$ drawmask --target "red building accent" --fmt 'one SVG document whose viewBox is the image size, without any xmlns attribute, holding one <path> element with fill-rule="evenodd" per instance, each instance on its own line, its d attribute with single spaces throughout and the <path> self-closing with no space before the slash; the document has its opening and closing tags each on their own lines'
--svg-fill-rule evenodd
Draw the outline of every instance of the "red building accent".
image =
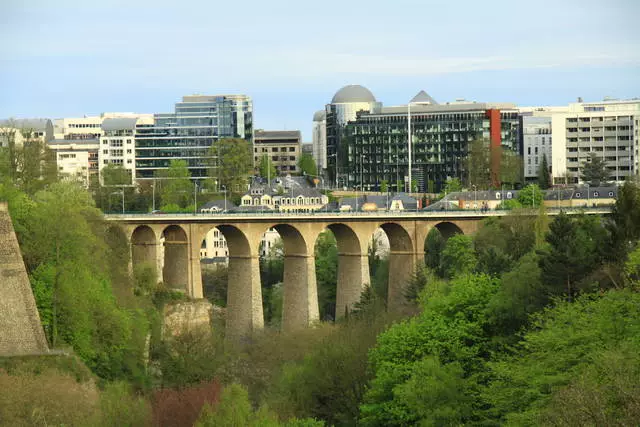
<svg viewBox="0 0 640 427">
<path fill-rule="evenodd" d="M 502 147 L 501 138 L 501 121 L 500 110 L 496 109 L 490 109 L 486 111 L 486 115 L 489 119 L 490 137 L 490 174 L 492 186 L 495 188 L 499 188 L 501 184 L 500 177 L 501 151 Z"/>
</svg>

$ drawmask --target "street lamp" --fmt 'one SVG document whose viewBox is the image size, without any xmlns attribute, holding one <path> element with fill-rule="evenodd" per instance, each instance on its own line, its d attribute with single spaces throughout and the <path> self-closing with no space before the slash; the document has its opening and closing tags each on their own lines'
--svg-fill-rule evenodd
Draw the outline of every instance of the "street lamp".
<svg viewBox="0 0 640 427">
<path fill-rule="evenodd" d="M 197 197 L 198 185 L 198 181 L 194 180 L 194 214 L 197 213 Z"/>
<path fill-rule="evenodd" d="M 226 193 L 227 195 L 227 190 L 225 185 L 221 185 L 222 190 L 223 188 L 224 196 L 224 213 L 228 212 L 227 211 L 227 200 Z"/>
<path fill-rule="evenodd" d="M 590 199 L 589 189 L 590 189 L 589 183 L 586 183 L 587 191 L 587 202 L 586 206 L 587 208 L 589 207 Z"/>
<path fill-rule="evenodd" d="M 477 189 L 476 185 L 472 185 L 474 192 L 474 210 L 477 210 Z"/>
</svg>

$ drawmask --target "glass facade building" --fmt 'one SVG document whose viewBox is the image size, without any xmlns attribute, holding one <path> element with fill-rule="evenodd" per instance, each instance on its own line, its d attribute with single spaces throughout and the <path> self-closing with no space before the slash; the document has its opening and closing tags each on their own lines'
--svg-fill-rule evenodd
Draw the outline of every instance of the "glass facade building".
<svg viewBox="0 0 640 427">
<path fill-rule="evenodd" d="M 217 159 L 210 151 L 210 147 L 222 138 L 241 138 L 253 143 L 252 99 L 244 95 L 230 95 L 208 96 L 193 95 L 183 97 L 182 102 L 176 103 L 174 113 L 155 114 L 153 125 L 136 125 L 135 144 L 136 179 L 152 179 L 157 171 L 168 168 L 171 160 L 185 160 L 192 177 L 196 179 L 210 178 L 217 165 Z"/>
<path fill-rule="evenodd" d="M 466 179 L 468 171 L 467 157 L 471 142 L 482 139 L 522 155 L 519 114 L 514 105 L 509 104 L 457 103 L 434 105 L 411 104 L 412 179 L 420 192 L 440 191 L 448 178 Z M 390 190 L 403 191 L 408 188 L 409 153 L 408 146 L 408 105 L 395 107 L 385 107 L 367 112 L 359 112 L 355 120 L 350 121 L 345 127 L 345 153 L 341 167 L 349 171 L 346 178 L 350 187 L 357 187 L 367 190 L 379 190 L 382 181 L 387 180 Z"/>
</svg>

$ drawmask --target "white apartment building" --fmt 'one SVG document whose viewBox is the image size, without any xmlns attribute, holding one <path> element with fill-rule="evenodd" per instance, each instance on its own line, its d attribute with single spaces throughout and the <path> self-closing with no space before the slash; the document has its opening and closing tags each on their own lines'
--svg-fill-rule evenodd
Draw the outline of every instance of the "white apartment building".
<svg viewBox="0 0 640 427">
<path fill-rule="evenodd" d="M 548 167 L 551 167 L 552 161 L 552 136 L 551 117 L 541 117 L 523 116 L 522 124 L 523 144 L 524 177 L 526 181 L 534 181 L 538 179 L 539 171 L 544 156 L 546 156 Z"/>
<path fill-rule="evenodd" d="M 604 159 L 611 180 L 620 183 L 632 176 L 638 176 L 639 138 L 638 131 L 640 124 L 640 99 L 624 100 L 605 100 L 601 102 L 580 102 L 569 104 L 565 111 L 552 111 L 552 135 L 553 141 L 551 158 L 554 183 L 581 183 L 580 174 L 591 152 Z M 533 115 L 548 114 L 539 112 Z"/>
<path fill-rule="evenodd" d="M 225 258 L 224 264 L 228 264 L 228 249 L 226 240 L 221 232 L 216 228 L 211 228 L 202 243 L 200 251 L 200 258 L 216 259 Z"/>
<path fill-rule="evenodd" d="M 89 185 L 92 176 L 98 174 L 98 161 L 99 139 L 81 139 L 73 140 L 57 139 L 50 141 L 48 145 L 51 150 L 55 152 L 59 176 L 63 179 L 70 180 L 79 181 L 85 186 Z"/>
<path fill-rule="evenodd" d="M 104 119 L 101 126 L 102 133 L 100 140 L 98 155 L 98 162 L 100 174 L 104 167 L 110 164 L 120 165 L 130 172 L 131 182 L 133 184 L 136 176 L 135 149 L 135 140 L 136 130 L 138 125 L 153 125 L 154 120 L 152 115 L 146 115 L 138 117 L 114 118 L 108 118 Z"/>
</svg>

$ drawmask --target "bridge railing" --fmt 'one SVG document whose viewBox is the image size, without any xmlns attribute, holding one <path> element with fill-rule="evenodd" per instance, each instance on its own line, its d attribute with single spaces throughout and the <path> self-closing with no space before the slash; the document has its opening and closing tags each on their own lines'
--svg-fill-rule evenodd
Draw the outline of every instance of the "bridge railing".
<svg viewBox="0 0 640 427">
<path fill-rule="evenodd" d="M 413 218 L 446 217 L 457 218 L 468 217 L 498 217 L 507 215 L 514 211 L 508 210 L 491 210 L 487 211 L 473 210 L 447 210 L 429 211 L 421 210 L 415 211 L 403 210 L 401 211 L 379 211 L 363 212 L 325 211 L 303 212 L 298 213 L 270 211 L 258 212 L 198 213 L 129 213 L 105 214 L 106 219 L 138 219 L 145 218 L 157 221 L 183 219 L 187 220 L 196 218 L 200 219 L 267 218 L 284 218 L 301 217 L 362 218 L 409 217 Z M 546 208 L 547 214 L 556 215 L 561 212 L 569 214 L 577 214 L 582 213 L 591 215 L 596 214 L 611 214 L 611 207 L 582 207 L 580 208 Z M 537 210 L 531 210 L 531 214 L 537 214 Z"/>
</svg>

